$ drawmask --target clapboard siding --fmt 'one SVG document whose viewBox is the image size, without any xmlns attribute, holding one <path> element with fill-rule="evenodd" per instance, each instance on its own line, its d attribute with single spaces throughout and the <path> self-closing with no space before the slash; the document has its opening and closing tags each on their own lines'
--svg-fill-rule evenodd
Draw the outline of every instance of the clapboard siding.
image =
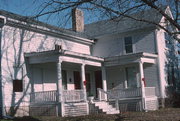
<svg viewBox="0 0 180 121">
<path fill-rule="evenodd" d="M 159 96 L 160 95 L 159 90 L 160 92 L 159 85 L 159 80 L 160 82 L 158 75 L 158 67 L 157 66 L 159 65 L 153 64 L 146 64 L 145 62 L 144 67 L 144 74 L 147 88 L 148 87 L 156 87 L 156 95 Z"/>
<path fill-rule="evenodd" d="M 10 107 L 5 107 L 5 113 L 8 115 L 13 115 L 16 114 L 14 115 L 18 117 L 25 116 L 29 116 L 29 106 L 20 106 L 18 107 L 12 106 Z"/>
<path fill-rule="evenodd" d="M 43 51 L 54 50 L 55 48 L 55 44 L 62 45 L 62 49 L 76 52 L 86 54 L 90 54 L 90 49 L 89 45 L 84 44 L 59 38 L 46 35 L 35 32 L 30 31 L 23 29 L 13 27 L 6 25 L 3 27 L 2 36 L 2 42 L 1 47 L 2 55 L 2 59 L 1 63 L 2 67 L 2 79 L 4 88 L 5 102 L 5 106 L 11 106 L 12 104 L 16 105 L 18 101 L 18 105 L 22 105 L 21 103 L 26 101 L 26 104 L 23 104 L 23 106 L 28 106 L 29 104 L 29 100 L 30 100 L 27 96 L 31 92 L 31 88 L 29 80 L 30 75 L 27 75 L 25 62 L 24 57 L 24 53 L 31 52 L 39 52 Z M 12 81 L 14 79 L 22 79 L 23 81 L 23 92 L 13 94 Z M 15 69 L 15 65 L 20 67 L 17 72 Z M 48 88 L 44 90 L 50 90 L 50 87 L 45 87 Z M 48 73 L 45 69 L 43 73 Z M 51 79 L 53 80 L 51 81 L 56 81 L 53 79 L 57 78 L 55 77 Z M 34 91 L 39 91 L 38 88 L 34 88 L 37 89 Z M 49 81 L 45 76 L 46 80 L 44 81 Z M 54 85 L 50 86 L 53 87 L 57 87 Z M 14 98 L 13 95 L 17 95 Z M 26 97 L 28 98 L 27 99 L 23 99 L 26 98 Z M 55 72 L 54 70 L 51 71 Z"/>
<path fill-rule="evenodd" d="M 120 89 L 124 88 L 125 76 L 125 71 L 124 67 L 123 67 L 119 66 L 121 67 L 118 67 L 114 68 L 116 67 L 109 69 L 107 69 L 106 73 L 107 71 L 107 85 L 108 89 L 116 88 Z"/>
<path fill-rule="evenodd" d="M 86 103 L 68 103 L 64 104 L 64 116 L 76 116 L 87 115 L 88 113 L 89 107 L 88 109 L 88 104 Z"/>
<path fill-rule="evenodd" d="M 122 33 L 116 34 L 110 33 L 110 34 L 98 37 L 97 37 L 98 39 L 94 46 L 93 47 L 92 54 L 96 56 L 107 57 L 113 56 L 126 54 L 125 51 L 124 38 L 130 36 L 132 37 L 133 45 L 133 49 L 134 53 L 143 52 L 151 53 L 155 53 L 156 51 L 156 46 L 155 41 L 154 30 L 150 29 L 142 29 L 144 30 L 131 31 L 126 33 Z"/>
<path fill-rule="evenodd" d="M 157 97 L 150 97 L 152 98 L 147 98 L 145 99 L 146 103 L 146 109 L 149 110 L 157 110 L 159 108 L 158 101 Z"/>
</svg>

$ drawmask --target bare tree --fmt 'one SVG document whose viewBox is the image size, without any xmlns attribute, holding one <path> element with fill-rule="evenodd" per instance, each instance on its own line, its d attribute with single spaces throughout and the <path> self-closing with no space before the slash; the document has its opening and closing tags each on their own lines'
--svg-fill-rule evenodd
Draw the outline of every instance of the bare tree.
<svg viewBox="0 0 180 121">
<path fill-rule="evenodd" d="M 95 14 L 99 16 L 100 18 L 113 19 L 119 17 L 124 17 L 132 19 L 137 21 L 144 22 L 156 25 L 157 26 L 164 30 L 170 35 L 172 36 L 179 41 L 180 41 L 179 35 L 180 33 L 180 0 L 72 0 L 74 1 L 66 0 L 46 0 L 46 2 L 43 2 L 39 8 L 39 12 L 33 17 L 36 18 L 46 15 L 49 15 L 50 18 L 50 16 L 64 12 L 70 16 L 70 12 L 72 8 L 76 8 L 76 7 L 80 8 L 84 10 L 90 14 Z M 164 24 L 150 20 L 151 19 L 142 18 L 138 16 L 133 16 L 134 13 L 150 9 L 150 8 L 154 9 L 155 12 L 160 16 L 164 16 L 167 21 L 165 22 L 167 23 Z M 168 13 L 166 13 L 163 6 L 170 6 L 173 15 L 173 19 Z M 175 29 L 176 27 L 176 31 L 171 31 L 166 28 L 165 24 L 167 24 L 168 23 L 170 23 Z M 68 19 L 70 18 L 69 16 Z"/>
</svg>

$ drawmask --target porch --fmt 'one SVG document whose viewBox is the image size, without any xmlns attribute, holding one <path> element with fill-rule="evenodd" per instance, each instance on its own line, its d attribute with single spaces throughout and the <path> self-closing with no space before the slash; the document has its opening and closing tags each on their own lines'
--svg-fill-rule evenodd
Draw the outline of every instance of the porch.
<svg viewBox="0 0 180 121">
<path fill-rule="evenodd" d="M 150 55 L 150 57 L 144 56 L 143 53 L 130 55 L 126 57 L 117 57 L 106 59 L 104 64 L 103 59 L 95 57 L 88 56 L 85 58 L 83 57 L 87 55 L 77 55 L 76 53 L 72 53 L 66 52 L 68 53 L 50 52 L 44 52 L 40 56 L 38 52 L 38 59 L 36 54 L 28 54 L 28 60 L 31 72 L 32 92 L 30 95 L 30 106 L 34 107 L 42 105 L 47 105 L 54 106 L 53 109 L 56 115 L 67 116 L 85 115 L 89 114 L 89 104 L 87 100 L 87 96 L 94 95 L 95 99 L 93 103 L 96 102 L 115 102 L 114 107 L 118 110 L 122 108 L 121 102 L 124 101 L 134 100 L 138 100 L 139 102 L 138 108 L 141 110 L 154 110 L 158 107 L 157 104 L 156 88 L 150 84 L 146 83 L 144 77 L 146 78 L 144 74 L 144 70 L 146 66 L 153 65 L 157 62 L 155 61 L 156 55 Z M 118 72 L 117 70 L 123 70 L 126 73 Z M 36 111 L 40 108 L 33 108 L 33 112 L 35 109 Z M 127 58 L 131 60 L 126 61 Z M 113 69 L 118 69 L 114 71 L 112 71 Z M 52 60 L 53 57 L 56 60 Z M 154 108 L 151 108 L 153 104 Z M 44 58 L 49 58 L 45 60 Z"/>
<path fill-rule="evenodd" d="M 26 56 L 26 61 L 31 84 L 30 104 L 30 108 L 31 112 L 37 111 L 36 114 L 38 114 L 38 109 L 40 113 L 41 111 L 46 112 L 46 110 L 50 110 L 48 108 L 51 107 L 55 115 L 60 116 L 70 116 L 85 115 L 89 114 L 89 111 L 87 99 L 87 95 L 93 94 L 95 96 L 97 93 L 96 88 L 102 88 L 102 85 L 98 82 L 102 82 L 101 67 L 104 59 L 83 54 L 76 53 L 68 51 L 51 51 L 42 52 L 36 53 L 29 53 L 25 54 Z M 43 106 L 48 105 L 48 107 Z M 43 108 L 36 108 L 41 107 Z"/>
</svg>

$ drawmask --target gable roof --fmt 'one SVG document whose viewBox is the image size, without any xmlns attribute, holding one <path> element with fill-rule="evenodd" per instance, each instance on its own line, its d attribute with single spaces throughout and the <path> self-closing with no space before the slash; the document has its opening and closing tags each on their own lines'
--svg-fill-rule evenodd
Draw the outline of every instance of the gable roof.
<svg viewBox="0 0 180 121">
<path fill-rule="evenodd" d="M 75 38 L 76 39 L 82 40 L 81 42 L 85 41 L 85 42 L 89 43 L 93 43 L 94 41 L 86 35 L 85 34 L 81 32 L 77 32 L 67 29 L 61 28 L 48 24 L 41 22 L 26 16 L 23 16 L 6 11 L 2 10 L 0 10 L 0 17 L 2 16 L 6 18 L 6 24 L 12 26 L 23 28 L 24 28 L 37 32 L 43 31 L 45 33 L 53 36 L 53 35 L 57 36 L 58 34 L 63 36 L 70 37 L 71 39 Z"/>
<path fill-rule="evenodd" d="M 157 27 L 153 24 L 147 23 L 148 22 L 139 21 L 129 18 L 121 16 L 120 17 L 113 19 L 100 21 L 93 23 L 85 25 L 85 33 L 89 36 L 98 37 L 96 36 L 101 36 L 106 34 L 110 34 L 121 33 L 135 30 L 150 27 Z M 142 11 L 129 15 L 131 16 L 138 19 L 142 19 L 149 20 L 156 23 L 159 23 L 162 18 L 162 14 L 161 16 L 155 9 L 149 9 L 147 10 Z M 168 7 L 163 6 L 162 9 L 164 10 Z"/>
</svg>

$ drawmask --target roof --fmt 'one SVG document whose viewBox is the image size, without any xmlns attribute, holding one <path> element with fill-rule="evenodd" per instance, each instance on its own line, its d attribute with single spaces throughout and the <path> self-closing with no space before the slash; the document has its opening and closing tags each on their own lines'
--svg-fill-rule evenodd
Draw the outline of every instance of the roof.
<svg viewBox="0 0 180 121">
<path fill-rule="evenodd" d="M 88 37 L 88 36 L 81 32 L 77 32 L 67 29 L 61 28 L 48 24 L 41 22 L 31 18 L 32 17 L 23 16 L 9 12 L 8 11 L 0 10 L 0 16 L 2 16 L 6 17 L 7 21 L 7 24 L 12 25 L 16 23 L 11 23 L 13 22 L 11 21 L 16 22 L 17 26 L 21 26 L 19 24 L 23 23 L 27 23 L 22 25 L 26 25 L 28 26 L 27 28 L 32 26 L 29 25 L 33 25 L 33 27 L 36 26 L 41 26 L 38 28 L 43 28 L 43 27 L 47 30 L 51 30 L 53 32 L 63 33 L 65 34 L 74 36 L 79 37 L 90 39 L 92 39 Z M 9 24 L 8 22 L 9 20 Z M 16 20 L 18 21 L 15 21 Z"/>
<path fill-rule="evenodd" d="M 47 56 L 55 55 L 62 56 L 68 56 L 77 58 L 81 58 L 87 60 L 91 60 L 101 62 L 105 61 L 104 60 L 104 58 L 93 56 L 86 54 L 79 53 L 67 50 L 52 50 L 48 51 L 36 52 L 24 53 L 25 55 L 25 57 L 34 57 L 46 55 Z"/>
<path fill-rule="evenodd" d="M 155 25 L 140 21 L 137 21 L 130 18 L 127 18 L 122 16 L 117 18 L 113 19 L 100 21 L 97 22 L 85 25 L 85 32 L 87 35 L 95 37 L 105 35 L 105 34 L 120 33 L 126 32 L 139 29 L 150 27 L 155 27 Z M 154 9 L 149 9 L 147 10 L 138 12 L 130 15 L 131 16 L 132 16 L 139 19 L 152 20 L 150 21 L 157 23 L 161 21 L 162 15 L 161 15 Z M 167 7 L 163 6 L 162 8 L 164 11 Z"/>
</svg>

